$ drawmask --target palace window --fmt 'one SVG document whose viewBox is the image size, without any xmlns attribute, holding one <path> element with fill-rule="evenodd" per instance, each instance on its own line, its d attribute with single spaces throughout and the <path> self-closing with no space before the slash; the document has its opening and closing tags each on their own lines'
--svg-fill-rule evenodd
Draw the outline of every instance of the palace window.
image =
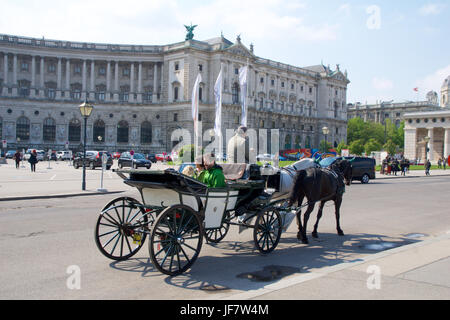
<svg viewBox="0 0 450 320">
<path fill-rule="evenodd" d="M 21 80 L 19 81 L 18 82 L 18 87 L 19 85 L 18 92 L 19 96 L 23 96 L 23 97 L 31 95 L 30 94 L 30 86 L 31 82 L 27 80 Z"/>
<path fill-rule="evenodd" d="M 68 136 L 68 140 L 71 142 L 80 142 L 81 140 L 81 123 L 78 119 L 74 119 L 70 121 L 69 125 Z"/>
<path fill-rule="evenodd" d="M 129 86 L 121 86 L 119 96 L 119 101 L 123 102 L 127 102 L 129 99 Z"/>
<path fill-rule="evenodd" d="M 19 118 L 16 123 L 16 136 L 18 139 L 19 137 L 21 141 L 28 141 L 30 137 L 30 120 L 27 118 L 23 116 Z"/>
<path fill-rule="evenodd" d="M 81 65 L 77 64 L 76 65 L 75 63 L 74 68 L 73 70 L 74 74 L 78 75 L 81 74 Z"/>
<path fill-rule="evenodd" d="M 239 85 L 238 83 L 234 83 L 232 89 L 232 103 L 235 104 L 239 104 Z"/>
<path fill-rule="evenodd" d="M 106 70 L 105 66 L 100 66 L 98 69 L 98 75 L 101 76 L 105 76 L 106 74 Z"/>
<path fill-rule="evenodd" d="M 56 71 L 56 65 L 53 63 L 49 63 L 48 68 L 48 72 L 51 73 L 55 73 Z"/>
<path fill-rule="evenodd" d="M 46 118 L 44 121 L 43 126 L 43 140 L 46 141 L 55 141 L 56 133 L 56 123 L 54 119 L 50 118 Z"/>
<path fill-rule="evenodd" d="M 124 120 L 123 120 L 119 122 L 117 126 L 117 142 L 120 143 L 128 143 L 129 139 L 129 129 L 128 122 L 127 122 Z"/>
<path fill-rule="evenodd" d="M 28 72 L 29 70 L 29 66 L 28 62 L 24 61 L 22 61 L 21 66 L 21 71 Z"/>
<path fill-rule="evenodd" d="M 152 127 L 150 122 L 146 121 L 144 121 L 141 125 L 141 143 L 151 143 L 152 141 Z"/>
<path fill-rule="evenodd" d="M 105 98 L 106 86 L 103 84 L 96 86 L 96 91 L 95 96 L 96 100 L 101 101 L 105 101 Z"/>
<path fill-rule="evenodd" d="M 82 85 L 78 83 L 76 83 L 71 85 L 71 98 L 74 100 L 79 100 L 81 99 L 81 95 Z"/>
<path fill-rule="evenodd" d="M 176 85 L 174 88 L 174 101 L 177 101 L 179 97 L 179 89 Z"/>
<path fill-rule="evenodd" d="M 105 124 L 103 120 L 99 119 L 95 121 L 93 128 L 93 142 L 104 142 L 105 140 Z"/>
</svg>

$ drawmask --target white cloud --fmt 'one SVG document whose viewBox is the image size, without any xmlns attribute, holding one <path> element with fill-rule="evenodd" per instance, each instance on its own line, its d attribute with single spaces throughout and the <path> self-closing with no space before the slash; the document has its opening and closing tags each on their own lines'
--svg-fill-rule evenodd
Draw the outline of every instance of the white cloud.
<svg viewBox="0 0 450 320">
<path fill-rule="evenodd" d="M 194 31 L 195 39 L 203 40 L 219 36 L 221 29 L 232 42 L 237 34 L 242 34 L 243 40 L 256 41 L 305 41 L 316 42 L 337 40 L 339 26 L 320 22 L 306 22 L 307 5 L 304 1 L 284 0 L 216 0 L 205 2 L 183 4 L 175 0 L 153 0 L 149 1 L 135 0 L 122 1 L 116 0 L 87 0 L 67 1 L 45 0 L 17 0 L 4 3 L 0 12 L 0 29 L 2 33 L 34 37 L 45 37 L 51 39 L 92 42 L 154 44 L 166 44 L 184 40 L 185 31 L 183 24 L 195 23 L 200 26 Z"/>
<path fill-rule="evenodd" d="M 384 91 L 393 89 L 394 86 L 392 81 L 388 79 L 384 78 L 382 78 L 374 77 L 372 80 L 372 84 L 375 89 L 377 90 Z"/>
<path fill-rule="evenodd" d="M 441 87 L 444 81 L 450 74 L 450 65 L 447 66 L 442 68 L 429 75 L 428 75 L 422 79 L 416 81 L 416 85 L 423 94 L 425 94 L 431 90 L 436 91 L 439 95 Z"/>
<path fill-rule="evenodd" d="M 419 9 L 419 13 L 424 16 L 431 15 L 437 15 L 441 13 L 445 6 L 441 4 L 431 4 L 431 3 L 423 6 Z"/>
</svg>

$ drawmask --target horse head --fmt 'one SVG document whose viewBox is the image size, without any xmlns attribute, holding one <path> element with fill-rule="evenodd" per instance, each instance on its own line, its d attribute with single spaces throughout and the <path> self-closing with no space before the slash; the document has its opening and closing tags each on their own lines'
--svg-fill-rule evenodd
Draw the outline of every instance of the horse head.
<svg viewBox="0 0 450 320">
<path fill-rule="evenodd" d="M 344 160 L 337 160 L 332 166 L 333 170 L 338 170 L 343 176 L 345 181 L 345 185 L 350 186 L 352 181 L 352 168 L 351 164 L 352 160 L 348 160 L 342 159 Z"/>
</svg>

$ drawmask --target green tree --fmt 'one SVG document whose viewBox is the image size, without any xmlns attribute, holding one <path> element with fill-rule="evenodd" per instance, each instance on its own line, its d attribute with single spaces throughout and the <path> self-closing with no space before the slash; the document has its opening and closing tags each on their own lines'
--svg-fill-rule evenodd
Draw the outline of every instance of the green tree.
<svg viewBox="0 0 450 320">
<path fill-rule="evenodd" d="M 179 161 L 186 162 L 194 162 L 195 160 L 195 148 L 194 144 L 190 144 L 192 145 L 186 145 L 182 147 L 178 155 L 179 159 Z M 199 147 L 199 155 L 203 155 L 203 150 L 204 149 Z"/>
<path fill-rule="evenodd" d="M 398 148 L 398 147 L 390 138 L 383 147 L 390 155 L 394 155 L 396 152 Z"/>
<path fill-rule="evenodd" d="M 357 140 L 350 143 L 349 148 L 349 150 L 351 154 L 360 155 L 364 152 L 364 145 L 362 140 Z"/>
<path fill-rule="evenodd" d="M 329 142 L 324 141 L 326 140 L 322 140 L 319 145 L 319 149 L 321 153 L 322 152 L 325 150 L 325 152 L 327 152 L 332 148 L 332 144 Z"/>
<path fill-rule="evenodd" d="M 338 152 L 338 157 L 341 153 L 342 149 L 347 149 L 349 148 L 347 144 L 343 141 L 341 141 L 338 145 L 336 149 L 337 154 Z"/>
<path fill-rule="evenodd" d="M 366 155 L 370 155 L 371 152 L 376 151 L 380 151 L 382 148 L 382 144 L 377 141 L 376 139 L 372 138 L 364 145 L 364 148 Z"/>
</svg>

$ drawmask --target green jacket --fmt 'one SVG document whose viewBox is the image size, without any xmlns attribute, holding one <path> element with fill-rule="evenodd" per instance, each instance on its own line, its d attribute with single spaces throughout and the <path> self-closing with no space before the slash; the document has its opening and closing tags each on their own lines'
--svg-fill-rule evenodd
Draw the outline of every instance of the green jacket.
<svg viewBox="0 0 450 320">
<path fill-rule="evenodd" d="M 207 170 L 204 171 L 203 180 L 202 182 L 208 186 L 210 188 L 222 188 L 226 186 L 225 179 L 221 166 L 216 165 L 211 168 Z"/>
<path fill-rule="evenodd" d="M 197 172 L 194 177 L 194 178 L 199 181 L 202 182 L 204 181 L 204 176 L 206 172 L 206 170 L 201 171 L 197 176 Z"/>
</svg>

